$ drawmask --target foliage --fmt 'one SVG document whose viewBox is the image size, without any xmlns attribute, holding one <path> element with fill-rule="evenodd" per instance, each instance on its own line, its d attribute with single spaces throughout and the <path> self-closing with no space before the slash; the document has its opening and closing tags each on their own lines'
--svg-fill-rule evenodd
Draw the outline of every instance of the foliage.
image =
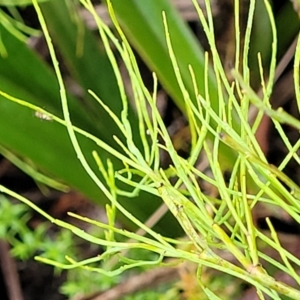
<svg viewBox="0 0 300 300">
<path fill-rule="evenodd" d="M 58 82 L 63 114 L 59 113 L 54 75 L 45 69 L 48 81 L 43 82 L 57 104 L 52 109 L 42 110 L 37 94 L 18 89 L 12 94 L 13 82 L 4 78 L 7 90 L 1 92 L 3 104 L 19 111 L 27 122 L 35 128 L 38 121 L 29 114 L 35 110 L 46 115 L 53 122 L 44 122 L 37 130 L 38 142 L 50 156 L 46 163 L 44 156 L 9 137 L 18 127 L 11 126 L 8 133 L 3 133 L 3 146 L 35 160 L 36 164 L 84 191 L 92 198 L 101 198 L 107 205 L 108 225 L 74 214 L 70 215 L 105 231 L 105 238 L 94 236 L 70 224 L 54 218 L 42 211 L 27 199 L 1 186 L 1 191 L 19 200 L 36 210 L 51 222 L 94 244 L 103 246 L 106 250 L 99 256 L 79 261 L 72 254 L 67 256 L 65 262 L 37 256 L 37 260 L 65 269 L 83 268 L 105 276 L 116 277 L 128 270 L 139 267 L 150 267 L 165 264 L 165 258 L 172 258 L 174 263 L 184 260 L 196 264 L 198 284 L 208 299 L 220 299 L 220 287 L 204 281 L 207 270 L 214 269 L 253 285 L 262 300 L 267 295 L 273 299 L 280 299 L 282 294 L 299 300 L 299 290 L 274 279 L 275 270 L 280 270 L 287 274 L 299 284 L 299 259 L 284 248 L 269 218 L 267 221 L 271 234 L 265 233 L 256 226 L 251 212 L 257 205 L 266 205 L 282 210 L 299 224 L 299 200 L 300 187 L 281 171 L 292 158 L 300 162 L 297 151 L 299 142 L 292 146 L 280 125 L 286 123 L 300 130 L 300 122 L 282 110 L 275 111 L 271 108 L 269 100 L 275 77 L 277 41 L 276 24 L 269 2 L 264 1 L 264 12 L 268 16 L 272 45 L 268 64 L 258 56 L 258 61 L 262 95 L 261 100 L 251 87 L 249 52 L 251 30 L 254 18 L 255 1 L 250 1 L 248 21 L 243 48 L 239 42 L 238 4 L 235 8 L 235 21 L 236 53 L 231 82 L 227 78 L 215 44 L 214 28 L 208 0 L 206 4 L 207 20 L 197 3 L 193 1 L 210 45 L 212 67 L 207 53 L 193 62 L 186 62 L 180 43 L 184 42 L 191 51 L 196 49 L 191 38 L 182 39 L 187 33 L 166 0 L 161 2 L 165 10 L 159 22 L 145 22 L 145 29 L 152 33 L 153 41 L 158 41 L 158 49 L 162 51 L 161 62 L 155 62 L 157 58 L 153 47 L 141 49 L 143 28 L 137 26 L 138 32 L 130 28 L 128 5 L 116 0 L 108 1 L 108 7 L 118 38 L 113 35 L 111 31 L 97 16 L 91 1 L 80 2 L 95 18 L 103 44 L 103 52 L 94 61 L 102 61 L 104 65 L 110 65 L 108 73 L 118 101 L 108 104 L 108 90 L 99 89 L 86 80 L 80 71 L 76 73 L 84 63 L 85 54 L 77 61 L 73 52 L 66 60 L 78 81 L 85 88 L 83 97 L 101 118 L 104 123 L 94 125 L 89 119 L 89 113 L 80 115 L 78 102 L 67 94 L 65 86 L 48 30 L 55 32 L 56 21 L 51 21 L 51 11 L 55 6 L 56 0 L 43 4 L 41 11 L 37 1 L 33 1 L 47 42 Z M 154 72 L 152 94 L 145 88 L 132 50 L 123 31 L 122 26 L 151 65 L 150 57 L 159 77 L 186 115 L 190 127 L 191 139 L 190 155 L 186 160 L 179 156 L 156 106 L 158 81 Z M 289 152 L 278 168 L 269 165 L 255 138 L 255 133 L 264 113 L 270 116 Z M 148 207 L 153 209 L 159 202 L 149 204 L 149 199 L 161 199 L 173 215 L 188 238 L 188 242 L 169 238 L 173 229 L 173 223 L 164 222 L 168 229 L 146 227 L 143 221 L 149 214 Z M 124 86 L 112 45 L 125 65 L 130 78 L 134 96 L 136 115 L 129 106 Z M 116 212 L 121 213 L 128 224 L 133 224 L 147 232 L 146 236 L 119 229 L 115 225 Z M 299 72 L 300 42 L 298 42 L 295 58 L 295 87 L 298 105 L 300 105 Z M 61 170 L 57 163 L 53 148 L 61 143 L 60 157 L 73 164 L 72 171 Z M 197 183 L 200 178 L 218 189 L 219 197 L 207 196 Z M 201 155 L 207 157 L 212 173 L 212 178 L 194 166 Z M 137 17 L 150 8 L 138 1 L 131 1 Z M 251 102 L 260 110 L 252 125 L 248 121 L 248 113 Z M 172 162 L 168 169 L 161 169 L 160 164 L 162 151 L 170 155 Z M 127 256 L 128 249 L 142 249 L 149 253 L 145 258 Z M 94 42 L 86 31 L 79 45 L 93 48 Z M 76 36 L 73 32 L 71 46 L 60 47 L 63 55 L 76 48 Z M 267 248 L 273 249 L 282 260 L 277 261 L 264 253 Z M 132 197 L 141 193 L 137 202 L 123 201 L 124 197 Z M 109 133 L 96 130 L 109 124 L 113 130 Z M 156 19 L 161 11 L 161 6 L 153 6 Z M 230 169 L 230 179 L 226 181 L 223 173 L 225 169 Z M 158 67 L 159 63 L 167 63 L 166 73 Z M 24 55 L 33 56 L 22 44 Z M 88 68 L 90 82 L 93 77 L 93 68 Z M 68 39 L 70 35 L 65 34 L 60 40 Z M 117 257 L 121 263 L 111 263 Z M 81 27 L 80 23 L 75 23 L 79 32 Z M 61 23 L 62 32 L 68 32 Z M 6 33 L 7 42 L 11 37 Z M 87 55 L 95 54 L 92 50 Z"/>
<path fill-rule="evenodd" d="M 0 230 L 0 238 L 8 241 L 11 246 L 11 251 L 12 255 L 22 260 L 28 259 L 39 253 L 43 253 L 46 257 L 54 259 L 58 261 L 65 261 L 64 254 L 66 251 L 71 252 L 75 255 L 75 249 L 74 240 L 70 231 L 60 231 L 55 238 L 55 240 L 49 236 L 49 224 L 43 223 L 40 224 L 33 230 L 29 227 L 28 222 L 32 216 L 30 212 L 29 207 L 23 204 L 12 204 L 9 200 L 2 196 L 1 195 L 0 210 L 1 225 Z"/>
</svg>

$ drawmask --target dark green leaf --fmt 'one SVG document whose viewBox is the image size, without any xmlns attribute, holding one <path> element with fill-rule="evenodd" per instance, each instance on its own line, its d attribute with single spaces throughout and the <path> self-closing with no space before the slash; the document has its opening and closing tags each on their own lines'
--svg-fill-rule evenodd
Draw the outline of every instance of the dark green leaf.
<svg viewBox="0 0 300 300">
<path fill-rule="evenodd" d="M 32 0 L 0 0 L 0 5 L 7 6 L 17 6 L 32 5 Z M 47 1 L 51 1 L 49 0 L 37 0 L 38 3 L 46 2 Z"/>
</svg>

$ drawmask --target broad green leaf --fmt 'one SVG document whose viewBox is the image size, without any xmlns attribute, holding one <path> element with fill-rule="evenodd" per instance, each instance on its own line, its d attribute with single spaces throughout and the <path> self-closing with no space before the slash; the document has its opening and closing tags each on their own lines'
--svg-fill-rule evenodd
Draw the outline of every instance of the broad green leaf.
<svg viewBox="0 0 300 300">
<path fill-rule="evenodd" d="M 283 6 L 276 16 L 276 20 L 278 35 L 278 57 L 281 58 L 285 53 L 288 48 L 292 43 L 294 39 L 298 36 L 300 28 L 300 21 L 298 16 L 296 12 L 293 8 L 292 2 L 288 1 L 283 5 Z"/>
<path fill-rule="evenodd" d="M 198 85 L 199 93 L 205 96 L 204 76 L 208 76 L 210 96 L 213 108 L 217 109 L 218 105 L 217 86 L 214 77 L 211 72 L 204 74 L 204 54 L 203 50 L 176 10 L 168 0 L 152 1 L 147 1 L 131 0 L 127 1 L 119 0 L 111 0 L 112 4 L 122 27 L 127 35 L 130 41 L 135 47 L 139 53 L 152 70 L 156 72 L 161 82 L 180 108 L 185 112 L 185 104 L 173 70 L 166 42 L 165 30 L 163 24 L 162 12 L 165 12 L 168 24 L 174 52 L 187 90 L 191 96 L 194 95 L 194 91 L 188 66 L 191 65 L 194 69 Z"/>
<path fill-rule="evenodd" d="M 0 5 L 9 6 L 17 6 L 32 5 L 32 0 L 0 0 Z M 39 3 L 45 2 L 47 1 L 51 1 L 49 0 L 38 0 Z"/>
<path fill-rule="evenodd" d="M 103 108 L 87 93 L 89 89 L 96 93 L 118 116 L 122 109 L 122 104 L 119 90 L 116 79 L 106 53 L 101 45 L 101 38 L 95 38 L 90 31 L 86 29 L 82 21 L 77 16 L 75 11 L 76 7 L 67 7 L 65 1 L 53 0 L 40 6 L 44 14 L 50 34 L 63 58 L 64 63 L 75 80 L 79 83 L 82 89 L 84 103 L 89 114 L 89 118 L 93 120 L 94 126 L 98 128 L 102 138 L 105 136 L 106 141 L 112 142 L 112 134 L 117 134 L 119 130 Z M 131 121 L 133 125 L 138 123 L 135 116 L 131 113 Z M 110 128 L 109 132 L 106 127 Z"/>
<path fill-rule="evenodd" d="M 272 50 L 272 33 L 270 23 L 264 1 L 256 1 L 256 7 L 255 11 L 251 37 L 251 41 L 249 55 L 249 67 L 251 71 L 252 83 L 253 87 L 257 86 L 261 80 L 259 75 L 258 60 L 257 54 L 261 54 L 264 71 L 267 72 L 269 68 Z M 291 2 L 287 1 L 275 16 L 277 35 L 278 42 L 277 45 L 277 59 L 279 61 L 298 35 L 300 27 L 300 22 L 296 12 L 294 10 Z"/>
<path fill-rule="evenodd" d="M 0 96 L 0 142 L 2 146 L 21 157 L 29 159 L 41 170 L 46 172 L 56 178 L 60 178 L 64 182 L 80 191 L 92 200 L 104 205 L 107 201 L 99 189 L 84 171 L 76 156 L 68 137 L 66 128 L 54 122 L 43 121 L 35 117 L 33 111 L 11 102 Z M 51 69 L 44 64 L 39 57 L 29 50 L 27 46 L 13 36 L 5 28 L 0 27 L 2 39 L 7 49 L 8 56 L 6 58 L 0 57 L 0 72 L 1 90 L 9 94 L 44 108 L 61 117 L 61 106 L 57 81 Z M 103 119 L 99 118 L 97 123 L 90 116 L 90 111 L 73 97 L 69 96 L 68 99 L 73 123 L 78 126 L 96 135 L 106 142 L 112 141 L 112 135 L 118 133 L 112 130 L 115 126 L 107 115 Z M 119 199 L 132 213 L 142 220 L 147 219 L 160 204 L 160 200 L 151 195 L 142 193 L 137 199 Z M 80 136 L 80 142 L 88 161 L 97 174 L 96 164 L 91 154 L 93 150 L 97 150 L 103 161 L 110 157 L 117 170 L 121 164 L 108 153 L 100 149 L 92 142 Z M 162 225 L 157 227 L 159 231 L 166 234 L 175 235 L 178 230 L 176 220 L 169 215 L 165 220 L 169 224 L 173 224 L 170 228 Z M 133 225 L 120 216 L 124 223 L 131 227 Z M 100 68 L 98 72 L 106 72 Z M 77 72 L 83 71 L 80 68 Z"/>
<path fill-rule="evenodd" d="M 170 54 L 167 45 L 162 13 L 165 12 L 172 45 L 185 88 L 191 98 L 192 102 L 196 102 L 194 89 L 188 65 L 192 66 L 195 76 L 199 93 L 201 96 L 206 97 L 206 93 L 209 94 L 210 103 L 214 111 L 218 111 L 219 105 L 219 92 L 223 92 L 222 89 L 218 91 L 215 75 L 210 68 L 205 73 L 205 62 L 203 49 L 173 6 L 169 0 L 151 1 L 129 0 L 128 1 L 118 0 L 111 0 L 111 2 L 121 26 L 129 40 L 137 50 L 148 65 L 150 69 L 156 72 L 161 83 L 181 110 L 186 113 L 185 101 L 182 92 L 179 87 L 170 58 Z M 235 156 L 229 148 L 221 144 L 220 155 L 224 158 L 222 168 L 231 168 L 234 162 Z M 234 118 L 232 121 L 234 127 L 239 128 L 239 120 Z M 206 79 L 208 83 L 208 92 L 205 88 Z M 213 120 L 211 125 L 215 128 L 217 125 Z"/>
</svg>

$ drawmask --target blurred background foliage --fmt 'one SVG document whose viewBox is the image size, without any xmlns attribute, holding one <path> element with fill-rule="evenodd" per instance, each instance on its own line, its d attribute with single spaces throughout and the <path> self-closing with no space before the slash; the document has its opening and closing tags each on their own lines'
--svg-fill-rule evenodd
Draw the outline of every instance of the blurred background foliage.
<svg viewBox="0 0 300 300">
<path fill-rule="evenodd" d="M 62 71 L 65 75 L 72 122 L 77 126 L 93 134 L 111 146 L 119 148 L 113 139 L 113 135 L 120 136 L 119 130 L 108 115 L 87 93 L 88 89 L 92 90 L 119 116 L 122 109 L 119 90 L 112 68 L 99 36 L 88 28 L 78 1 L 64 0 L 39 1 L 54 43 L 60 57 Z M 187 91 L 193 95 L 193 89 L 188 68 L 189 64 L 193 66 L 200 94 L 204 94 L 204 76 L 208 77 L 209 89 L 212 106 L 217 110 L 218 104 L 216 83 L 212 72 L 204 74 L 204 51 L 209 49 L 199 22 L 194 20 L 187 23 L 178 12 L 172 0 L 151 1 L 129 0 L 111 0 L 117 17 L 130 42 L 149 69 L 156 72 L 161 84 L 177 107 L 185 114 L 185 104 L 173 71 L 166 44 L 161 11 L 166 11 L 172 43 Z M 107 201 L 101 192 L 84 171 L 76 156 L 71 144 L 65 127 L 55 122 L 47 122 L 35 117 L 32 111 L 0 96 L 0 149 L 3 156 L 8 151 L 25 161 L 33 165 L 37 172 L 43 173 L 79 191 L 95 202 L 104 205 Z M 46 55 L 41 55 L 42 50 L 31 46 L 33 41 L 41 42 L 41 36 L 28 38 L 31 33 L 23 32 L 21 36 L 23 40 L 18 36 L 24 28 L 15 23 L 30 0 L 0 0 L 1 10 L 0 21 L 0 90 L 10 95 L 32 103 L 58 116 L 62 116 L 60 99 L 57 80 Z M 261 52 L 266 74 L 271 54 L 271 31 L 263 1 L 257 1 L 257 6 L 252 34 L 249 61 L 251 76 L 254 87 L 260 82 L 257 65 L 257 52 Z M 298 34 L 299 28 L 297 4 L 288 1 L 273 1 L 278 35 L 278 61 L 283 56 Z M 225 27 L 221 37 L 215 36 L 225 68 L 230 69 L 234 63 L 234 36 L 233 1 L 212 1 L 212 6 L 218 10 L 215 27 L 218 35 L 218 28 Z M 130 212 L 142 220 L 146 220 L 160 204 L 160 200 L 153 196 L 145 193 L 140 193 L 137 197 L 128 199 L 119 195 L 119 199 Z M 170 236 L 178 235 L 181 231 L 176 221 L 171 215 L 167 215 L 157 225 L 156 230 Z M 97 146 L 86 138 L 79 136 L 80 144 L 90 164 L 97 171 L 91 153 Z M 248 1 L 240 1 L 241 27 L 246 26 Z M 110 157 L 116 170 L 122 164 L 103 150 L 97 149 L 103 161 Z M 129 117 L 133 130 L 138 130 L 137 121 L 134 110 L 130 108 Z M 34 14 L 28 25 L 38 28 Z M 234 157 L 227 153 L 228 166 L 233 165 Z M 118 216 L 129 228 L 133 226 L 127 219 Z M 21 5 L 16 11 L 14 5 Z M 227 9 L 221 14 L 222 7 Z M 138 145 L 138 135 L 135 131 Z"/>
</svg>

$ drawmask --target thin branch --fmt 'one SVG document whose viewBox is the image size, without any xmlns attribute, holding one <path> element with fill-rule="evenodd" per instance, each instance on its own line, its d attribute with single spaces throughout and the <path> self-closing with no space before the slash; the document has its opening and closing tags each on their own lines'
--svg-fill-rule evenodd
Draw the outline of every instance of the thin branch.
<svg viewBox="0 0 300 300">
<path fill-rule="evenodd" d="M 116 286 L 106 291 L 99 293 L 93 295 L 80 300 L 112 300 L 123 299 L 125 295 L 133 294 L 139 291 L 146 290 L 151 288 L 152 289 L 158 286 L 163 283 L 171 282 L 179 278 L 178 268 L 164 267 L 156 268 L 131 277 L 127 280 Z"/>
<path fill-rule="evenodd" d="M 7 290 L 8 296 L 10 300 L 24 300 L 19 280 L 19 278 L 15 262 L 12 258 L 9 252 L 9 246 L 7 242 L 2 240 L 0 240 L 0 266 L 2 270 L 3 276 Z"/>
</svg>

